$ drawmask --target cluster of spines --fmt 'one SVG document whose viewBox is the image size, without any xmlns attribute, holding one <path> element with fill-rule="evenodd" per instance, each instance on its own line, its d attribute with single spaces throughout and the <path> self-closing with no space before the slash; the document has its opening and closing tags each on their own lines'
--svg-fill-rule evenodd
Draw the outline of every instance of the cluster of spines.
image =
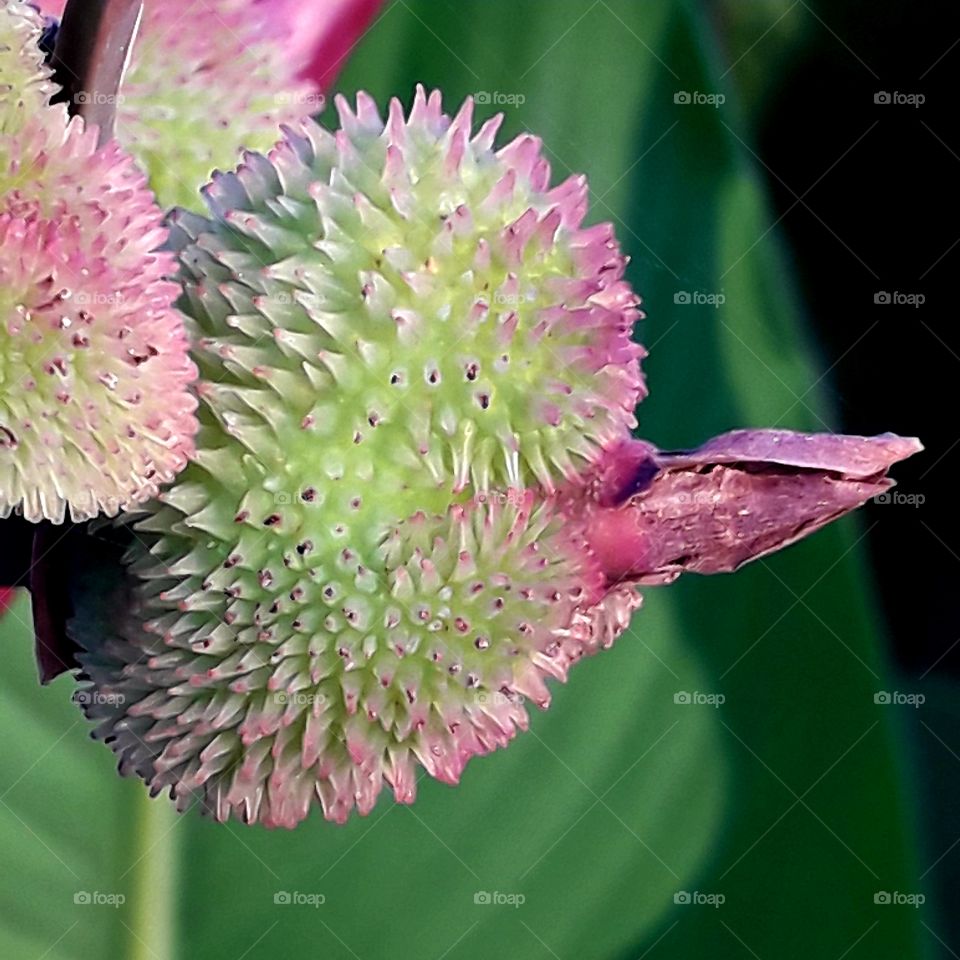
<svg viewBox="0 0 960 960">
<path fill-rule="evenodd" d="M 195 374 L 181 317 L 172 305 L 177 293 L 171 254 L 158 251 L 167 237 L 161 213 L 134 162 L 113 143 L 97 148 L 97 131 L 76 120 L 58 125 L 37 115 L 14 137 L 4 137 L 0 147 L 0 231 L 4 237 L 0 266 L 0 337 L 4 355 L 0 360 L 0 448 L 0 516 L 16 510 L 31 520 L 83 519 L 138 503 L 156 494 L 185 465 L 196 428 L 195 401 L 187 389 Z"/>
<path fill-rule="evenodd" d="M 29 119 L 49 111 L 51 121 L 62 123 L 65 116 L 65 107 L 50 108 L 49 103 L 56 87 L 50 78 L 51 72 L 45 64 L 40 44 L 44 31 L 44 20 L 32 6 L 22 0 L 0 0 L 0 138 L 17 136 Z"/>
<path fill-rule="evenodd" d="M 268 157 L 248 153 L 236 173 L 217 176 L 206 194 L 211 220 L 180 213 L 176 230 L 198 367 L 201 429 L 195 459 L 137 529 L 152 547 L 133 567 L 141 583 L 139 612 L 105 645 L 88 644 L 85 666 L 98 689 L 123 691 L 123 703 L 94 709 L 123 766 L 187 806 L 196 795 L 214 815 L 293 826 L 316 796 L 331 820 L 369 809 L 385 781 L 402 801 L 413 799 L 414 763 L 453 783 L 469 757 L 504 744 L 527 719 L 519 697 L 546 706 L 548 675 L 562 679 L 574 660 L 613 641 L 639 599 L 630 591 L 609 591 L 583 539 L 550 501 L 559 484 L 583 484 L 605 447 L 628 432 L 642 384 L 630 328 L 639 314 L 608 226 L 580 229 L 587 198 L 582 177 L 549 189 L 549 169 L 532 137 L 493 152 L 496 119 L 471 138 L 472 104 L 451 119 L 419 89 L 408 121 L 395 102 L 384 125 L 368 97 L 359 97 L 356 115 L 340 102 L 343 130 L 331 135 L 312 123 L 286 137 Z M 523 496 L 502 491 L 537 485 Z"/>
<path fill-rule="evenodd" d="M 470 140 L 472 105 L 469 101 L 453 120 L 442 114 L 438 94 L 427 99 L 419 89 L 408 121 L 395 100 L 385 125 L 362 93 L 356 115 L 338 99 L 343 127 L 335 136 L 312 124 L 287 136 L 268 158 L 248 153 L 237 172 L 218 176 L 205 194 L 214 220 L 182 216 L 179 220 L 186 283 L 185 308 L 196 320 L 202 363 L 212 379 L 256 389 L 268 386 L 275 370 L 315 402 L 288 426 L 324 432 L 324 442 L 347 446 L 375 436 L 410 462 L 411 477 L 452 478 L 455 490 L 539 483 L 547 492 L 582 475 L 603 449 L 634 425 L 633 409 L 643 390 L 637 362 L 643 350 L 631 340 L 637 300 L 622 279 L 624 263 L 608 225 L 580 229 L 587 202 L 583 177 L 549 190 L 549 168 L 534 137 L 523 137 L 494 154 L 492 121 Z M 271 415 L 265 426 L 284 450 L 296 442 Z"/>
<path fill-rule="evenodd" d="M 185 23 L 199 15 L 186 4 L 164 0 L 147 0 L 117 111 L 117 136 L 148 171 L 152 187 L 164 207 L 201 208 L 199 190 L 216 168 L 234 166 L 242 148 L 266 150 L 278 139 L 281 124 L 299 121 L 321 110 L 323 100 L 315 85 L 296 76 L 303 64 L 289 57 L 285 21 L 271 12 L 269 5 L 242 0 L 206 0 L 201 17 L 212 29 L 185 28 Z"/>
<path fill-rule="evenodd" d="M 354 807 L 368 813 L 385 781 L 402 803 L 413 800 L 415 762 L 445 782 L 456 782 L 468 758 L 505 745 L 526 722 L 523 697 L 545 707 L 549 699 L 544 677 L 564 678 L 571 661 L 609 640 L 596 617 L 605 586 L 582 539 L 532 495 L 509 494 L 502 501 L 453 507 L 446 517 L 413 516 L 386 536 L 370 566 L 346 550 L 331 560 L 261 585 L 258 601 L 229 597 L 233 564 L 217 582 L 194 575 L 172 580 L 169 567 L 146 554 L 136 564 L 149 585 L 142 597 L 145 630 L 134 616 L 105 644 L 95 637 L 82 661 L 100 696 L 89 699 L 88 714 L 102 721 L 97 733 L 121 754 L 121 768 L 141 775 L 156 793 L 168 788 L 183 807 L 198 799 L 215 815 L 291 827 L 305 816 L 315 796 L 329 819 L 342 821 Z"/>
</svg>

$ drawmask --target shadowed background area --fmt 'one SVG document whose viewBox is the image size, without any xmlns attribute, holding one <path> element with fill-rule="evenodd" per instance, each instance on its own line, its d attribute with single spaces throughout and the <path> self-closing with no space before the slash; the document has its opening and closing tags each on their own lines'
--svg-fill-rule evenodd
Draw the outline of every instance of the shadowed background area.
<svg viewBox="0 0 960 960">
<path fill-rule="evenodd" d="M 738 425 L 921 435 L 928 452 L 896 469 L 900 485 L 888 500 L 732 577 L 688 578 L 654 589 L 615 648 L 577 667 L 548 710 L 507 750 L 472 763 L 455 790 L 423 778 L 416 806 L 398 808 L 385 796 L 370 816 L 336 828 L 315 814 L 292 834 L 207 823 L 194 810 L 181 818 L 114 773 L 111 753 L 88 740 L 69 676 L 37 689 L 24 597 L 0 623 L 4 659 L 0 719 L 8 733 L 0 759 L 0 847 L 9 866 L 0 882 L 0 949 L 10 957 L 261 958 L 305 954 L 336 958 L 678 958 L 916 958 L 957 956 L 960 932 L 952 906 L 960 863 L 960 821 L 952 799 L 959 769 L 957 614 L 947 587 L 959 560 L 948 485 L 959 447 L 945 409 L 959 349 L 945 318 L 959 245 L 944 196 L 960 149 L 949 91 L 960 53 L 956 13 L 945 4 L 757 0 L 748 4 L 606 0 L 388 0 L 335 87 L 409 102 L 415 82 L 443 89 L 448 111 L 473 94 L 481 117 L 506 112 L 504 138 L 529 130 L 543 137 L 558 180 L 575 171 L 590 176 L 593 221 L 613 220 L 647 313 L 637 335 L 651 351 L 640 433 L 664 448 L 688 447 Z"/>
</svg>

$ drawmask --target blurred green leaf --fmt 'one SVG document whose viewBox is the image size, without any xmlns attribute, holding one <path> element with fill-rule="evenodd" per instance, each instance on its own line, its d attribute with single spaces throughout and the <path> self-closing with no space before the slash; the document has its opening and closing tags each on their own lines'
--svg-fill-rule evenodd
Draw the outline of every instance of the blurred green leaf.
<svg viewBox="0 0 960 960">
<path fill-rule="evenodd" d="M 4 868 L 0 874 L 0 957 L 84 960 L 99 957 L 143 958 L 169 955 L 171 854 L 168 832 L 175 824 L 175 815 L 162 804 L 150 802 L 138 784 L 118 778 L 112 754 L 89 740 L 89 727 L 71 698 L 75 685 L 70 677 L 62 677 L 43 690 L 38 686 L 28 599 L 24 594 L 0 620 L 0 636 L 5 666 L 0 678 L 0 724 L 6 732 L 0 770 L 0 847 Z"/>
<path fill-rule="evenodd" d="M 147 854 L 162 879 L 171 859 L 179 858 L 180 957 L 257 960 L 292 955 L 356 958 L 672 958 L 903 960 L 918 956 L 918 911 L 873 904 L 876 891 L 917 889 L 891 728 L 872 695 L 885 686 L 855 523 L 846 523 L 733 577 L 687 581 L 655 591 L 613 650 L 577 667 L 553 704 L 509 750 L 473 762 L 455 791 L 424 779 L 417 804 L 407 810 L 384 799 L 369 818 L 337 828 L 315 817 L 292 834 L 209 824 L 190 814 Z M 816 388 L 823 364 L 813 362 L 798 316 L 797 297 L 734 98 L 723 82 L 712 26 L 691 3 L 618 0 L 473 0 L 394 0 L 358 50 L 339 87 L 409 100 L 415 81 L 443 88 L 450 109 L 469 93 L 508 95 L 506 135 L 529 129 L 544 137 L 558 177 L 583 170 L 592 178 L 594 219 L 613 219 L 650 317 L 641 327 L 652 394 L 641 410 L 642 432 L 663 446 L 691 445 L 734 425 L 774 425 L 825 429 L 831 418 Z M 80 726 L 51 748 L 72 721 L 64 682 L 38 694 L 26 665 L 24 630 L 5 622 L 3 643 L 22 664 L 2 678 L 12 754 L 4 763 L 6 800 L 60 858 L 84 861 L 101 890 L 134 858 L 120 852 L 137 830 L 130 785 L 117 782 L 104 748 L 80 742 Z M 0 842 L 25 875 L 6 874 L 3 896 L 10 927 L 37 955 L 73 922 L 69 893 L 76 881 L 13 819 L 0 820 Z M 117 917 L 90 912 L 47 953 L 51 957 L 115 955 Z M 678 691 L 724 694 L 722 707 L 673 703 Z M 474 904 L 477 891 L 524 895 L 522 907 Z M 673 102 L 678 92 L 728 95 L 721 107 Z M 275 894 L 324 894 L 322 907 L 274 904 Z M 680 891 L 723 895 L 721 907 L 673 902 Z M 682 294 L 724 295 L 722 306 L 684 304 Z"/>
</svg>

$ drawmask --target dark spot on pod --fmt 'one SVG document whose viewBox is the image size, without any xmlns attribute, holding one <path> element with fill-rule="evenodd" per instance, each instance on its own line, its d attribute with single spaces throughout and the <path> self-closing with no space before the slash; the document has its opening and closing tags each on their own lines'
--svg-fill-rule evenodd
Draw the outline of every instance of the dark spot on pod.
<svg viewBox="0 0 960 960">
<path fill-rule="evenodd" d="M 479 393 L 476 398 L 478 405 L 484 410 L 488 409 L 490 405 L 491 399 L 489 394 L 485 393 Z"/>
<path fill-rule="evenodd" d="M 246 521 L 249 517 L 249 511 L 244 510 L 236 514 L 234 518 L 234 523 L 242 523 Z"/>
<path fill-rule="evenodd" d="M 436 385 L 440 380 L 440 375 L 439 371 L 435 369 L 431 369 L 427 375 L 427 382 L 432 385 Z"/>
<path fill-rule="evenodd" d="M 367 419 L 369 424 L 372 428 L 376 428 L 380 421 L 379 415 L 375 412 L 371 412 Z"/>
<path fill-rule="evenodd" d="M 260 586 L 265 588 L 270 586 L 273 582 L 273 573 L 268 569 L 263 569 L 258 572 L 258 579 Z"/>
<path fill-rule="evenodd" d="M 294 630 L 300 630 L 303 625 L 302 620 L 298 619 L 293 620 L 291 625 Z"/>
<path fill-rule="evenodd" d="M 223 567 L 229 569 L 237 565 L 242 559 L 241 555 L 237 554 L 230 554 L 223 563 Z"/>
<path fill-rule="evenodd" d="M 301 492 L 301 497 L 304 502 L 310 503 L 315 501 L 317 496 L 317 492 L 315 488 L 309 487 Z"/>
<path fill-rule="evenodd" d="M 306 540 L 298 544 L 296 548 L 297 553 L 301 556 L 305 555 L 307 553 L 312 551 L 314 546 L 311 540 Z"/>
<path fill-rule="evenodd" d="M 269 611 L 272 614 L 277 614 L 280 609 L 280 605 L 279 600 L 275 600 L 270 606 Z"/>
<path fill-rule="evenodd" d="M 479 677 L 475 674 L 472 673 L 467 675 L 466 680 L 466 686 L 471 689 L 477 687 L 479 684 Z"/>
<path fill-rule="evenodd" d="M 298 586 L 293 589 L 290 593 L 289 596 L 292 601 L 297 602 L 303 598 L 304 594 L 304 590 Z"/>
<path fill-rule="evenodd" d="M 462 633 L 465 633 L 469 631 L 469 624 L 466 620 L 461 617 L 457 617 L 455 620 L 455 625 L 457 630 Z"/>
<path fill-rule="evenodd" d="M 474 646 L 479 650 L 483 650 L 488 649 L 490 645 L 490 641 L 488 637 L 479 634 L 474 641 Z"/>
<path fill-rule="evenodd" d="M 504 608 L 505 602 L 502 597 L 497 597 L 494 601 L 493 605 L 496 610 L 501 610 Z"/>
<path fill-rule="evenodd" d="M 263 526 L 272 527 L 279 525 L 281 522 L 282 518 L 280 514 L 275 513 L 270 515 L 263 520 Z"/>
<path fill-rule="evenodd" d="M 144 354 L 137 354 L 132 348 L 128 352 L 129 362 L 136 367 L 141 365 L 153 357 L 158 355 L 157 349 L 149 344 Z"/>
<path fill-rule="evenodd" d="M 478 363 L 472 362 L 466 365 L 465 372 L 466 378 L 468 381 L 472 381 L 476 380 L 479 370 Z"/>
<path fill-rule="evenodd" d="M 449 673 L 454 675 L 460 672 L 461 668 L 461 664 L 452 664 L 448 669 Z"/>
<path fill-rule="evenodd" d="M 402 382 L 402 374 L 394 372 L 396 373 L 391 374 L 389 381 L 391 385 L 400 385 Z"/>
</svg>

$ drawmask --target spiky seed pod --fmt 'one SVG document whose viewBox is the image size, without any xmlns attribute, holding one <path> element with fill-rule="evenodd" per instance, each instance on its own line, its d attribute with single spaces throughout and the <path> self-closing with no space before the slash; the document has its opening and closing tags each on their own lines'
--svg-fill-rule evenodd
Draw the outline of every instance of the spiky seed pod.
<svg viewBox="0 0 960 960">
<path fill-rule="evenodd" d="M 627 436 L 642 383 L 631 333 L 637 301 L 621 278 L 624 263 L 607 227 L 582 230 L 586 187 L 579 177 L 551 190 L 538 142 L 527 136 L 494 153 L 495 121 L 471 138 L 471 102 L 452 121 L 419 89 L 408 122 L 395 102 L 386 127 L 363 95 L 356 115 L 340 102 L 343 129 L 334 137 L 312 124 L 282 142 L 268 159 L 251 153 L 236 174 L 218 176 L 207 193 L 213 219 L 179 216 L 186 291 L 182 304 L 193 319 L 203 422 L 195 460 L 137 529 L 151 549 L 135 566 L 137 608 L 112 640 L 78 629 L 85 670 L 102 696 L 87 698 L 122 766 L 187 805 L 195 792 L 215 815 L 293 826 L 318 796 L 327 817 L 342 821 L 354 805 L 367 812 L 386 780 L 401 800 L 412 799 L 414 761 L 442 780 L 455 781 L 468 757 L 505 743 L 527 720 L 518 696 L 546 705 L 545 676 L 563 677 L 572 660 L 613 640 L 640 599 L 628 587 L 610 592 L 574 520 L 557 513 L 551 493 L 559 483 L 582 487 L 605 444 Z"/>
<path fill-rule="evenodd" d="M 270 6 L 243 0 L 206 0 L 201 7 L 173 0 L 145 0 L 143 17 L 117 104 L 116 136 L 146 170 L 160 205 L 202 209 L 199 191 L 215 168 L 233 169 L 242 149 L 267 150 L 278 140 L 281 124 L 301 120 L 319 111 L 323 101 L 314 83 L 296 78 L 301 64 L 286 53 L 283 26 L 274 19 Z"/>
<path fill-rule="evenodd" d="M 31 119 L 17 137 L 0 136 L 0 517 L 15 510 L 31 520 L 86 519 L 102 512 L 110 514 L 155 495 L 185 465 L 197 426 L 189 384 L 195 376 L 181 316 L 172 306 L 178 287 L 167 279 L 175 269 L 172 254 L 157 252 L 167 239 L 161 213 L 133 161 L 114 142 L 97 150 L 97 131 L 78 120 L 59 126 Z"/>
<path fill-rule="evenodd" d="M 505 745 L 527 722 L 524 697 L 545 708 L 549 699 L 544 677 L 565 678 L 570 663 L 612 642 L 639 599 L 632 591 L 606 598 L 604 579 L 581 538 L 552 508 L 530 494 L 451 509 L 445 517 L 418 515 L 396 526 L 373 553 L 363 558 L 346 547 L 335 552 L 312 545 L 287 563 L 273 563 L 267 550 L 254 548 L 210 570 L 204 545 L 172 569 L 147 554 L 136 566 L 151 587 L 143 593 L 143 605 L 106 644 L 97 630 L 76 637 L 90 651 L 80 657 L 94 692 L 78 698 L 98 726 L 95 733 L 119 754 L 121 771 L 141 775 L 155 794 L 168 789 L 182 810 L 199 802 L 220 821 L 234 816 L 272 826 L 295 827 L 318 799 L 326 817 L 342 823 L 354 807 L 367 814 L 386 783 L 401 803 L 414 801 L 416 764 L 441 781 L 455 784 L 469 758 Z"/>
<path fill-rule="evenodd" d="M 56 88 L 50 78 L 50 69 L 45 65 L 40 43 L 45 27 L 44 20 L 34 8 L 21 0 L 0 0 L 0 136 L 14 136 L 23 128 L 28 119 L 43 114 L 45 109 L 52 109 L 49 119 L 53 122 L 64 122 L 65 107 L 48 108 L 49 100 Z"/>
<path fill-rule="evenodd" d="M 575 482 L 605 449 L 635 426 L 634 409 L 644 390 L 637 362 L 643 349 L 630 339 L 639 301 L 622 278 L 625 263 L 608 224 L 582 229 L 587 203 L 586 178 L 576 176 L 553 188 L 538 139 L 524 135 L 497 152 L 492 146 L 501 118 L 495 116 L 472 137 L 472 100 L 452 120 L 443 114 L 438 91 L 428 99 L 420 87 L 408 121 L 395 99 L 385 125 L 370 98 L 360 93 L 356 115 L 338 98 L 342 129 L 334 136 L 313 123 L 286 137 L 268 158 L 248 153 L 236 174 L 217 175 L 206 193 L 213 219 L 181 217 L 178 224 L 193 241 L 184 253 L 186 310 L 196 321 L 200 363 L 209 382 L 211 414 L 267 467 L 267 490 L 310 482 L 321 437 L 326 469 L 364 478 L 389 461 L 390 489 L 423 486 L 424 476 L 440 488 L 517 488 L 537 483 L 550 493 L 560 481 Z M 414 498 L 411 511 L 428 506 Z"/>
</svg>

